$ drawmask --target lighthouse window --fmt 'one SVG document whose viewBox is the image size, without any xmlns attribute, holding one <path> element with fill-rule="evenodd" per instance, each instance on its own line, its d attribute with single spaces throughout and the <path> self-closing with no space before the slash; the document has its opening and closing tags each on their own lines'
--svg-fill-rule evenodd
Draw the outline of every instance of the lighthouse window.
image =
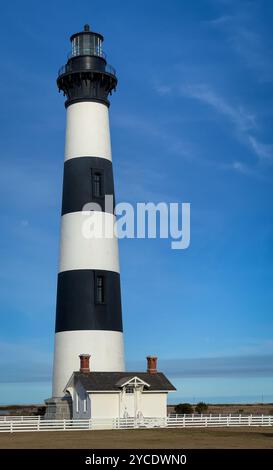
<svg viewBox="0 0 273 470">
<path fill-rule="evenodd" d="M 102 304 L 104 303 L 105 291 L 104 293 L 105 287 L 104 276 L 99 275 L 97 276 L 96 277 L 96 303 L 98 304 Z"/>
<path fill-rule="evenodd" d="M 93 197 L 98 198 L 104 197 L 103 196 L 103 173 L 101 172 L 95 171 L 97 172 L 93 172 L 92 181 L 93 179 Z"/>
</svg>

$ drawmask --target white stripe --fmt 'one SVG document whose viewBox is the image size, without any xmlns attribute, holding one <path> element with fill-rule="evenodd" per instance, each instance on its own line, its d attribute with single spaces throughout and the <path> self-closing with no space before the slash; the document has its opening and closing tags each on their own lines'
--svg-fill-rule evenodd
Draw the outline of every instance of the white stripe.
<svg viewBox="0 0 273 470">
<path fill-rule="evenodd" d="M 113 236 L 109 238 L 105 237 L 104 229 L 110 236 L 113 231 L 115 220 L 115 215 L 104 212 L 95 212 L 76 212 L 63 215 L 61 221 L 61 236 L 60 253 L 59 272 L 80 269 L 98 269 L 112 271 L 119 273 L 119 259 L 117 238 Z M 92 236 L 92 238 L 85 238 L 88 237 Z"/>
<path fill-rule="evenodd" d="M 77 157 L 88 156 L 100 157 L 105 158 L 111 161 L 111 146 L 109 124 L 109 115 L 108 108 L 105 104 L 94 102 L 81 102 L 70 105 L 67 109 L 66 140 L 65 151 L 65 160 Z"/>
<path fill-rule="evenodd" d="M 74 371 L 79 371 L 80 360 L 79 355 L 83 353 L 91 354 L 90 363 L 90 367 L 91 371 L 103 371 L 108 372 L 121 371 L 125 371 L 124 360 L 123 333 L 114 331 L 96 330 L 80 330 L 78 331 L 70 331 L 60 332 L 55 334 L 54 368 L 53 375 L 53 397 L 63 396 L 63 391 L 69 379 Z"/>
</svg>

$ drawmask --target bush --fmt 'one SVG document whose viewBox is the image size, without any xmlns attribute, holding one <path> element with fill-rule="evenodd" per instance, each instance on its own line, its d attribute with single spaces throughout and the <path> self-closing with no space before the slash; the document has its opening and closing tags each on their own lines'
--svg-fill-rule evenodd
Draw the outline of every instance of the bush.
<svg viewBox="0 0 273 470">
<path fill-rule="evenodd" d="M 207 404 L 203 402 L 199 402 L 195 407 L 195 409 L 196 413 L 200 414 L 204 413 L 208 410 L 208 406 Z"/>
<path fill-rule="evenodd" d="M 181 403 L 175 406 L 175 413 L 178 414 L 192 414 L 194 411 L 192 405 L 188 403 Z"/>
</svg>

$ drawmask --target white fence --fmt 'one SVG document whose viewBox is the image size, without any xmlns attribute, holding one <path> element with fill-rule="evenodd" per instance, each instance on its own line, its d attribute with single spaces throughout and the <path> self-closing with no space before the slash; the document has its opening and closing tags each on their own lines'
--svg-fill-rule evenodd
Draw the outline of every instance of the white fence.
<svg viewBox="0 0 273 470">
<path fill-rule="evenodd" d="M 265 415 L 193 415 L 176 415 L 163 418 L 126 418 L 106 419 L 72 420 L 45 420 L 39 417 L 7 417 L 7 420 L 0 419 L 0 432 L 16 432 L 39 431 L 67 431 L 86 430 L 137 429 L 160 428 L 192 428 L 215 427 L 264 426 L 273 426 L 273 416 Z"/>
<path fill-rule="evenodd" d="M 0 416 L 0 424 L 2 420 L 3 421 L 25 421 L 29 420 L 31 421 L 36 420 L 40 420 L 41 418 L 41 416 L 28 416 L 10 415 L 3 415 L 5 416 Z"/>
</svg>

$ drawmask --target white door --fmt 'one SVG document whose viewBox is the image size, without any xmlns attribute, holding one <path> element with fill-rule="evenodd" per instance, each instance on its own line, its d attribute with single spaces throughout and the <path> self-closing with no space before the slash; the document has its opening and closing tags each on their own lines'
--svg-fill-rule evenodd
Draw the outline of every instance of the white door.
<svg viewBox="0 0 273 470">
<path fill-rule="evenodd" d="M 128 417 L 135 417 L 135 392 L 131 393 L 126 393 L 125 396 L 125 412 Z"/>
</svg>

